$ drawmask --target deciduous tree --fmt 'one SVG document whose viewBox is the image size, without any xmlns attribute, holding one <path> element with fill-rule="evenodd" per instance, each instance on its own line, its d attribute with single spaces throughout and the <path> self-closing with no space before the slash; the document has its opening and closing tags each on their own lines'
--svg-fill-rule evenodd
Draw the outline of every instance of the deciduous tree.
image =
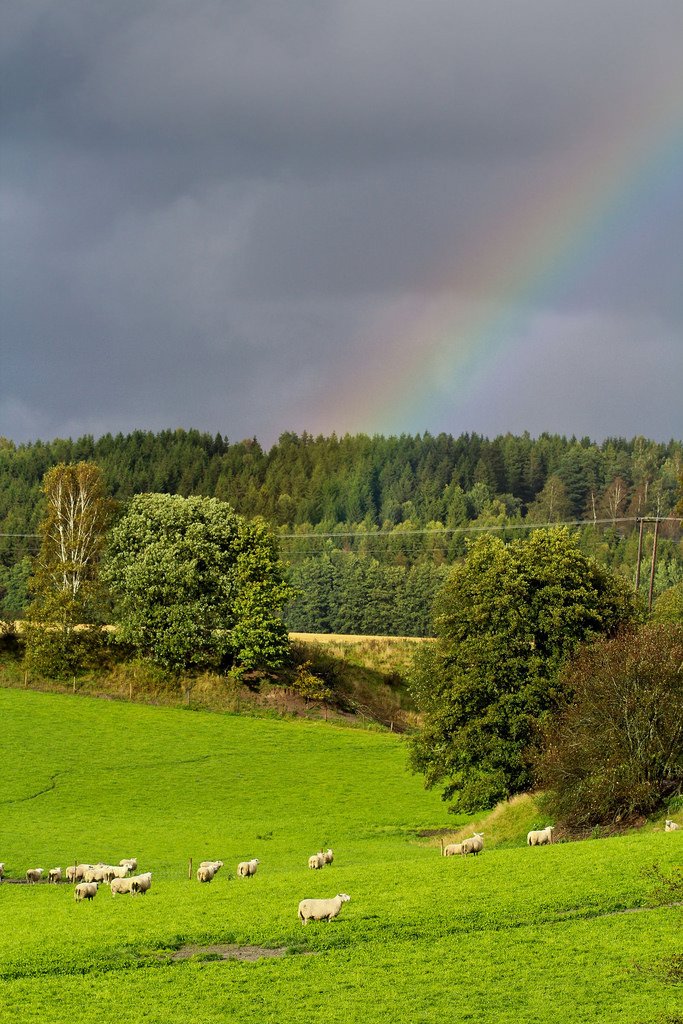
<svg viewBox="0 0 683 1024">
<path fill-rule="evenodd" d="M 69 464 L 60 463 L 45 474 L 43 484 L 45 511 L 40 525 L 41 545 L 30 584 L 33 600 L 27 611 L 28 627 L 26 635 L 29 665 L 48 675 L 64 675 L 76 670 L 82 662 L 89 644 L 99 632 L 97 621 L 101 594 L 99 574 L 101 556 L 112 511 L 112 504 L 106 493 L 102 473 L 97 465 L 87 462 Z M 77 625 L 82 626 L 77 637 L 74 629 Z M 97 629 L 88 631 L 89 624 Z"/>
<path fill-rule="evenodd" d="M 541 782 L 551 790 L 555 813 L 570 825 L 583 826 L 613 822 L 652 812 L 670 797 L 683 790 L 683 625 L 651 624 L 583 648 L 568 665 L 562 677 L 564 700 L 562 712 L 549 726 L 537 768 Z"/>
<path fill-rule="evenodd" d="M 627 586 L 579 550 L 566 528 L 554 528 L 508 544 L 487 535 L 471 544 L 466 559 L 454 568 L 438 599 L 435 626 L 436 641 L 420 654 L 411 689 L 424 716 L 424 726 L 412 744 L 412 766 L 425 775 L 427 788 L 442 783 L 444 799 L 454 800 L 453 810 L 471 811 L 528 788 L 532 781 L 529 757 L 538 723 L 556 707 L 560 694 L 556 681 L 557 672 L 579 642 L 596 635 L 610 633 L 635 614 Z"/>
<path fill-rule="evenodd" d="M 263 521 L 249 521 L 234 512 L 231 506 L 216 499 L 159 494 L 141 494 L 133 498 L 125 514 L 113 530 L 105 575 L 117 601 L 118 639 L 132 645 L 141 655 L 172 670 L 233 664 L 248 668 L 280 665 L 288 652 L 288 636 L 279 611 L 291 593 L 283 578 L 274 538 Z"/>
</svg>

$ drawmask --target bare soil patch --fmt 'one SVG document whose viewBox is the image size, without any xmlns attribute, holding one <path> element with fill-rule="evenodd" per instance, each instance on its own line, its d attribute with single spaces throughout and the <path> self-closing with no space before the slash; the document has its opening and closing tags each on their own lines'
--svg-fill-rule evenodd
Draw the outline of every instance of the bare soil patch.
<svg viewBox="0 0 683 1024">
<path fill-rule="evenodd" d="M 4 876 L 0 881 L 0 885 L 10 884 L 11 885 L 45 885 L 49 884 L 54 885 L 59 885 L 66 884 L 66 880 L 64 878 L 58 882 L 49 883 L 47 877 L 41 878 L 38 882 L 29 883 L 27 879 L 19 877 L 16 878 Z"/>
<path fill-rule="evenodd" d="M 190 959 L 197 957 L 209 959 L 236 960 L 252 962 L 262 958 L 280 958 L 286 954 L 286 948 L 269 948 L 258 946 L 241 946 L 234 944 L 218 944 L 202 946 L 192 944 L 181 947 L 172 954 L 170 960 L 177 961 Z"/>
</svg>

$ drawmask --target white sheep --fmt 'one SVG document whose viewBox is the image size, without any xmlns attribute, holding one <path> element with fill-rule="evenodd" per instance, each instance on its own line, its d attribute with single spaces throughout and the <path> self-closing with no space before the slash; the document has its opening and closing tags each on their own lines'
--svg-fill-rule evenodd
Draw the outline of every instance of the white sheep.
<svg viewBox="0 0 683 1024">
<path fill-rule="evenodd" d="M 552 834 L 554 830 L 554 826 L 549 826 L 541 830 L 533 830 L 528 832 L 527 839 L 527 844 L 530 846 L 534 846 L 550 844 L 552 843 Z"/>
<path fill-rule="evenodd" d="M 88 863 L 82 863 L 75 866 L 75 868 L 71 869 L 73 876 L 71 880 L 77 882 L 85 880 L 85 872 L 95 869 L 98 866 Z"/>
<path fill-rule="evenodd" d="M 135 893 L 145 894 L 151 887 L 152 883 L 152 872 L 147 872 L 136 876 L 132 876 L 129 880 L 132 884 L 132 892 Z"/>
<path fill-rule="evenodd" d="M 237 867 L 237 875 L 244 877 L 252 877 L 256 872 L 258 864 L 260 863 L 258 859 L 254 859 L 244 862 L 240 862 Z"/>
<path fill-rule="evenodd" d="M 461 844 L 461 855 L 465 856 L 469 854 L 478 855 L 483 849 L 483 833 L 475 833 L 473 836 L 465 840 Z"/>
<path fill-rule="evenodd" d="M 82 882 L 77 884 L 74 891 L 74 897 L 76 901 L 82 901 L 83 899 L 92 900 L 97 893 L 98 887 L 98 882 Z"/>
<path fill-rule="evenodd" d="M 101 869 L 103 873 L 105 882 L 110 883 L 115 878 L 124 878 L 129 875 L 131 870 L 129 866 L 125 865 L 108 865 Z"/>
<path fill-rule="evenodd" d="M 119 894 L 131 894 L 133 891 L 132 885 L 134 878 L 114 878 L 111 882 L 111 890 L 112 896 Z"/>
<path fill-rule="evenodd" d="M 125 858 L 119 861 L 119 866 L 124 866 L 128 868 L 131 872 L 136 870 L 138 865 L 137 858 L 133 857 L 134 858 Z"/>
<path fill-rule="evenodd" d="M 451 843 L 446 845 L 443 849 L 443 856 L 448 857 L 462 854 L 462 843 Z"/>
<path fill-rule="evenodd" d="M 212 881 L 215 875 L 215 872 L 210 864 L 200 865 L 197 871 L 197 880 L 202 883 L 208 883 Z"/>
<path fill-rule="evenodd" d="M 223 865 L 224 862 L 220 860 L 215 861 L 202 861 L 199 866 L 201 868 L 210 868 L 215 875 Z"/>
<path fill-rule="evenodd" d="M 340 912 L 343 903 L 350 901 L 350 896 L 341 892 L 333 898 L 325 899 L 305 899 L 300 902 L 298 908 L 298 916 L 304 926 L 309 920 L 318 921 L 329 921 L 336 917 Z"/>
<path fill-rule="evenodd" d="M 325 862 L 323 853 L 317 853 L 310 856 L 308 860 L 308 865 L 309 869 L 316 869 L 314 870 L 323 869 Z"/>
<path fill-rule="evenodd" d="M 111 866 L 97 864 L 99 865 L 84 866 L 84 869 L 80 877 L 85 883 L 92 882 L 102 883 L 108 880 L 108 873 Z"/>
<path fill-rule="evenodd" d="M 33 884 L 38 882 L 42 876 L 44 869 L 42 868 L 34 868 L 26 871 L 26 879 L 29 884 Z"/>
<path fill-rule="evenodd" d="M 327 864 L 332 864 L 334 859 L 334 855 L 332 849 L 327 848 L 327 851 L 321 851 L 324 859 L 324 864 L 329 865 Z"/>
<path fill-rule="evenodd" d="M 4 862 L 0 862 L 0 881 L 4 876 L 4 872 L 5 866 Z"/>
<path fill-rule="evenodd" d="M 672 820 L 667 819 L 665 822 L 665 831 L 668 832 L 681 830 L 681 826 Z"/>
<path fill-rule="evenodd" d="M 49 870 L 48 875 L 48 882 L 54 884 L 58 883 L 62 881 L 62 871 L 61 867 L 57 867 Z"/>
</svg>

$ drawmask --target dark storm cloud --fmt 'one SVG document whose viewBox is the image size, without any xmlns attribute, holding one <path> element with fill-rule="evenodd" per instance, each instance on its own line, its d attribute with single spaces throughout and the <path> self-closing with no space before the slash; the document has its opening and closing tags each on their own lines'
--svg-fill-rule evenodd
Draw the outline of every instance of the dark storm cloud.
<svg viewBox="0 0 683 1024">
<path fill-rule="evenodd" d="M 444 266 L 453 280 L 467 255 L 466 240 L 506 217 L 535 188 L 542 191 L 548 166 L 603 121 L 676 65 L 683 36 L 683 8 L 677 0 L 554 0 L 303 2 L 145 0 L 94 5 L 90 0 L 21 0 L 6 7 L 0 39 L 4 68 L 2 219 L 3 365 L 0 398 L 0 432 L 18 438 L 181 424 L 272 440 L 280 430 L 315 427 L 308 414 L 336 380 L 344 356 L 361 362 L 375 313 L 403 292 L 441 287 Z M 556 316 L 584 315 L 605 363 L 625 321 L 628 336 L 650 330 L 665 376 L 680 368 L 680 289 L 676 279 L 683 231 L 680 198 L 672 194 L 645 223 L 626 226 L 619 259 L 604 261 L 557 302 Z M 524 397 L 508 414 L 511 427 L 610 433 L 608 399 L 598 414 L 537 395 Z M 459 419 L 407 425 L 410 429 L 505 430 L 499 419 L 471 425 L 466 408 Z M 653 402 L 650 422 L 618 430 L 666 435 L 673 415 Z M 653 393 L 656 379 L 645 374 L 640 388 Z M 548 405 L 558 422 L 544 422 Z M 619 401 L 614 418 L 625 423 Z"/>
</svg>

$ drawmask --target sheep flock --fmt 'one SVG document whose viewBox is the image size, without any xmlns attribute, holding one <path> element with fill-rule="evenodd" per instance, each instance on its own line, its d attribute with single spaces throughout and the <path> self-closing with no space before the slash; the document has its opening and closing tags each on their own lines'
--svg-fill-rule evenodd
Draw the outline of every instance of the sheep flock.
<svg viewBox="0 0 683 1024">
<path fill-rule="evenodd" d="M 45 871 L 41 866 L 25 870 L 25 880 L 28 885 L 35 885 L 41 882 L 57 886 L 66 881 L 74 886 L 74 898 L 76 902 L 92 902 L 102 885 L 108 885 L 113 898 L 119 895 L 145 895 L 152 887 L 152 871 L 134 874 L 138 867 L 137 857 L 127 857 L 115 864 L 82 862 L 67 866 L 64 870 L 58 866 Z M 329 922 L 338 916 L 343 906 L 351 897 L 345 893 L 337 893 L 334 897 L 322 899 L 316 898 L 302 899 L 298 905 L 297 915 L 303 926 L 312 922 Z M 478 855 L 484 850 L 484 833 L 474 833 L 471 837 L 442 846 L 442 857 Z M 211 883 L 225 863 L 221 860 L 205 860 L 200 863 L 196 873 L 197 882 L 204 884 Z M 554 825 L 528 831 L 526 842 L 529 847 L 553 844 Z M 333 849 L 320 850 L 308 857 L 308 869 L 321 870 L 334 864 Z M 260 863 L 257 857 L 237 863 L 236 878 L 254 878 Z M 665 832 L 680 831 L 683 826 L 667 818 L 664 827 Z M 0 882 L 7 880 L 5 863 L 0 861 Z"/>
</svg>

